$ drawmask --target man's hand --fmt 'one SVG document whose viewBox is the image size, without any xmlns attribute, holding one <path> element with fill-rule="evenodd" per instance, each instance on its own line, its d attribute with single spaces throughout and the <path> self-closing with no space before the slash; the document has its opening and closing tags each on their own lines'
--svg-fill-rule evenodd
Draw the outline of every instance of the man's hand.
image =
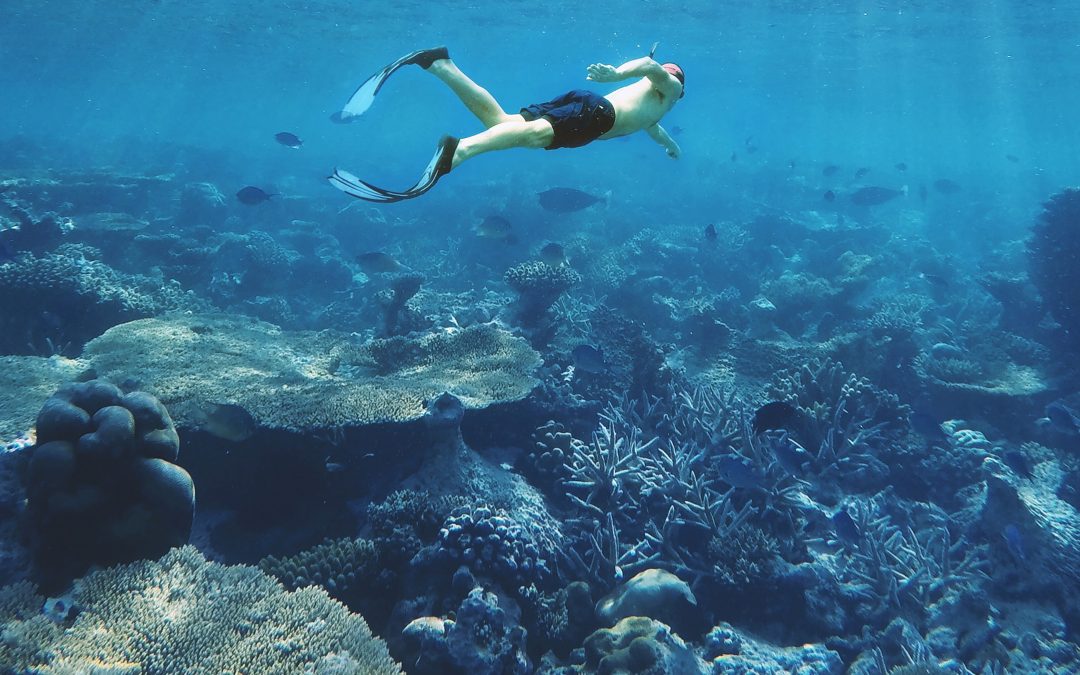
<svg viewBox="0 0 1080 675">
<path fill-rule="evenodd" d="M 614 82 L 623 79 L 615 67 L 610 64 L 590 64 L 587 69 L 588 74 L 587 79 L 592 81 L 601 82 Z"/>
</svg>

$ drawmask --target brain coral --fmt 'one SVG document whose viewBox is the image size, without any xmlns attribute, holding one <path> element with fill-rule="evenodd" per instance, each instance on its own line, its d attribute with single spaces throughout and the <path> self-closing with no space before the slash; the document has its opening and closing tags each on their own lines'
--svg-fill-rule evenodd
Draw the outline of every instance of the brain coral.
<svg viewBox="0 0 1080 675">
<path fill-rule="evenodd" d="M 373 636 L 363 618 L 328 597 L 324 591 L 313 586 L 290 593 L 269 576 L 252 567 L 223 565 L 207 562 L 192 546 L 168 552 L 160 561 L 144 561 L 94 572 L 75 583 L 74 599 L 80 611 L 71 628 L 50 631 L 30 609 L 43 600 L 20 585 L 16 592 L 0 591 L 0 619 L 5 620 L 6 654 L 15 661 L 11 666 L 43 674 L 105 672 L 198 673 L 270 673 L 329 672 L 374 674 L 403 672 L 390 657 L 384 643 Z"/>
<path fill-rule="evenodd" d="M 489 324 L 410 339 L 408 347 L 394 350 L 411 355 L 406 363 L 387 363 L 377 340 L 369 345 L 355 345 L 347 335 L 331 332 L 289 332 L 256 320 L 224 315 L 172 315 L 161 318 L 140 320 L 116 326 L 88 344 L 83 355 L 99 376 L 119 381 L 131 379 L 163 401 L 181 426 L 195 426 L 199 410 L 211 403 L 236 404 L 247 410 L 260 427 L 299 430 L 415 420 L 425 415 L 424 402 L 447 390 L 472 409 L 523 399 L 537 383 L 532 374 L 542 360 L 525 341 Z"/>
</svg>

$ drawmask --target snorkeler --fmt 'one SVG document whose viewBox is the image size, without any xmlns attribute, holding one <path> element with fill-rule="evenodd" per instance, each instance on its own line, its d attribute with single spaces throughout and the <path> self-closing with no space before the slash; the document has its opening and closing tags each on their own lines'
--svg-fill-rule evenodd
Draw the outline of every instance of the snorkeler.
<svg viewBox="0 0 1080 675">
<path fill-rule="evenodd" d="M 684 71 L 676 63 L 657 63 L 650 55 L 620 65 L 592 64 L 587 68 L 587 79 L 596 82 L 615 82 L 633 78 L 641 78 L 604 96 L 585 90 L 573 90 L 548 102 L 530 105 L 513 114 L 507 113 L 490 93 L 466 76 L 450 58 L 446 47 L 440 47 L 411 53 L 386 66 L 363 83 L 333 120 L 340 123 L 350 122 L 368 109 L 387 78 L 405 65 L 418 65 L 442 80 L 486 127 L 486 131 L 464 138 L 443 136 L 429 165 L 413 187 L 399 192 L 377 187 L 337 168 L 328 180 L 337 188 L 359 199 L 376 202 L 394 202 L 416 197 L 430 190 L 440 178 L 468 159 L 482 153 L 513 148 L 542 148 L 549 149 L 581 147 L 595 140 L 604 140 L 644 131 L 675 159 L 681 155 L 679 145 L 658 123 L 684 94 Z"/>
</svg>

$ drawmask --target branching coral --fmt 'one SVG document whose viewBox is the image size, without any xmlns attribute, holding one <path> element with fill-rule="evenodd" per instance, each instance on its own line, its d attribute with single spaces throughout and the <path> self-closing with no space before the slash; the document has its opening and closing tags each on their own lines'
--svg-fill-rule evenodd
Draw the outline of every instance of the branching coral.
<svg viewBox="0 0 1080 675">
<path fill-rule="evenodd" d="M 396 674 L 402 671 L 390 658 L 385 645 L 372 635 L 365 621 L 328 597 L 322 589 L 310 587 L 289 594 L 281 585 L 255 568 L 208 563 L 193 547 L 172 550 L 159 561 L 144 561 L 91 573 L 77 583 L 74 596 L 80 611 L 71 628 L 34 636 L 41 642 L 22 645 L 22 654 L 30 654 L 29 667 L 42 674 L 80 672 L 146 672 L 169 673 L 214 672 L 301 672 L 314 669 L 332 656 L 345 657 L 358 672 Z"/>
</svg>

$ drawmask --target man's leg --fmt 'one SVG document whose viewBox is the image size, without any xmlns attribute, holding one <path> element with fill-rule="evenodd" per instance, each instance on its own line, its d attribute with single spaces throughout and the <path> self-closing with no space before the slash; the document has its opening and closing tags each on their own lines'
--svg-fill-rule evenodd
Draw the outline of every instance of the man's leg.
<svg viewBox="0 0 1080 675">
<path fill-rule="evenodd" d="M 460 139 L 453 156 L 452 167 L 456 167 L 462 162 L 476 155 L 491 151 L 515 148 L 547 148 L 554 139 L 554 131 L 550 122 L 542 117 L 528 122 L 520 115 L 506 115 L 507 121 L 497 124 L 478 134 Z"/>
<path fill-rule="evenodd" d="M 510 120 L 515 116 L 508 115 L 488 91 L 474 82 L 458 68 L 450 58 L 435 60 L 427 70 L 444 82 L 459 98 L 466 106 L 486 127 L 490 128 Z"/>
</svg>

